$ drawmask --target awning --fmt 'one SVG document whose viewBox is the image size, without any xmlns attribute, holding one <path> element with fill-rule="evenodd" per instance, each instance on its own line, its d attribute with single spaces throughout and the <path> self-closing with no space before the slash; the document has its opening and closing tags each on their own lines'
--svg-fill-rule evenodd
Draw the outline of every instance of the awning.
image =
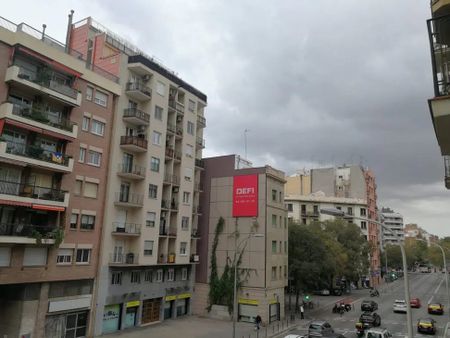
<svg viewBox="0 0 450 338">
<path fill-rule="evenodd" d="M 40 210 L 53 211 L 64 211 L 65 209 L 65 207 L 51 206 L 43 205 L 33 204 L 32 207 L 32 209 Z"/>
<path fill-rule="evenodd" d="M 0 204 L 3 205 L 21 206 L 26 207 L 32 207 L 32 205 L 31 203 L 16 201 L 0 199 Z"/>
<path fill-rule="evenodd" d="M 41 134 L 48 135 L 52 137 L 54 137 L 58 139 L 62 139 L 68 141 L 72 141 L 75 139 L 74 138 L 61 134 L 51 131 L 39 128 L 39 127 L 32 126 L 24 123 L 9 119 L 6 119 L 6 124 L 11 125 L 18 127 L 35 132 Z"/>
</svg>

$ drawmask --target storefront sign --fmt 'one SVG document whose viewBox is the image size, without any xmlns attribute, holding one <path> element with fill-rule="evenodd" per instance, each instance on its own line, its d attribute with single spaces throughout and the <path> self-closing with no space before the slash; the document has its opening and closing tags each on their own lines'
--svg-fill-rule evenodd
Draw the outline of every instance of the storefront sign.
<svg viewBox="0 0 450 338">
<path fill-rule="evenodd" d="M 190 298 L 191 296 L 191 294 L 189 293 L 183 293 L 185 294 L 180 294 L 176 297 L 179 299 L 183 299 Z"/>
<path fill-rule="evenodd" d="M 256 174 L 255 175 L 251 175 L 233 176 L 233 217 L 258 217 L 258 175 Z"/>
<path fill-rule="evenodd" d="M 90 308 L 91 302 L 91 295 L 87 295 L 76 298 L 74 298 L 65 300 L 53 301 L 49 301 L 49 308 L 48 313 L 63 311 L 78 309 L 86 308 Z"/>
<path fill-rule="evenodd" d="M 167 296 L 165 297 L 165 301 L 169 301 L 176 300 L 177 296 L 175 295 L 170 295 L 172 296 Z"/>
<path fill-rule="evenodd" d="M 269 304 L 275 304 L 279 302 L 275 299 L 273 299 L 269 301 Z"/>
<path fill-rule="evenodd" d="M 131 301 L 126 303 L 126 308 L 132 307 L 136 307 L 140 305 L 140 301 Z"/>
<path fill-rule="evenodd" d="M 253 305 L 258 305 L 259 303 L 259 301 L 257 300 L 249 299 L 239 298 L 238 303 L 242 304 Z"/>
</svg>

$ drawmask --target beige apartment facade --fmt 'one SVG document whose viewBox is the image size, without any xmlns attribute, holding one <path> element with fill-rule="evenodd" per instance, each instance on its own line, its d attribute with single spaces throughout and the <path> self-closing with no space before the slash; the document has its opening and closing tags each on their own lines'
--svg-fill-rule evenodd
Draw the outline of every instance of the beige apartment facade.
<svg viewBox="0 0 450 338">
<path fill-rule="evenodd" d="M 94 289 L 105 194 L 108 157 L 115 100 L 120 91 L 117 78 L 98 68 L 96 72 L 88 69 L 80 54 L 45 34 L 24 23 L 17 25 L 4 18 L 0 18 L 0 187 L 0 320 L 0 336 L 67 337 L 75 333 L 87 335 L 93 307 Z"/>
<path fill-rule="evenodd" d="M 284 203 L 284 174 L 268 166 L 257 168 L 246 168 L 240 169 L 236 167 L 236 155 L 231 155 L 204 159 L 205 170 L 202 174 L 202 183 L 204 187 L 201 202 L 203 213 L 200 218 L 200 238 L 197 252 L 202 258 L 196 272 L 196 278 L 194 304 L 194 314 L 205 314 L 209 305 L 208 297 L 210 273 L 210 262 L 215 230 L 220 216 L 225 220 L 224 230 L 219 236 L 219 244 L 216 252 L 219 277 L 223 272 L 227 261 L 233 261 L 236 243 L 238 248 L 244 248 L 240 268 L 250 273 L 243 280 L 243 286 L 238 291 L 238 320 L 243 321 L 253 322 L 256 316 L 260 315 L 265 323 L 273 322 L 284 318 L 284 289 L 287 284 L 287 269 L 288 263 L 287 242 L 288 238 L 287 221 L 287 214 Z M 233 188 L 234 176 L 256 175 L 258 183 L 258 208 L 256 217 L 233 217 Z M 236 229 L 239 234 L 235 241 Z M 237 253 L 242 252 L 238 249 Z"/>
</svg>

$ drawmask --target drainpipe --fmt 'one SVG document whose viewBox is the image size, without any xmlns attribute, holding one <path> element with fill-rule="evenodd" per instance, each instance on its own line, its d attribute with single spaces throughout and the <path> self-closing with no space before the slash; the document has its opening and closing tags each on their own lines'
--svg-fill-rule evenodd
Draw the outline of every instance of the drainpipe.
<svg viewBox="0 0 450 338">
<path fill-rule="evenodd" d="M 72 26 L 74 10 L 71 10 L 69 15 L 68 16 L 68 22 L 66 35 L 65 48 L 66 53 L 69 53 L 70 49 L 70 45 L 71 37 Z"/>
</svg>

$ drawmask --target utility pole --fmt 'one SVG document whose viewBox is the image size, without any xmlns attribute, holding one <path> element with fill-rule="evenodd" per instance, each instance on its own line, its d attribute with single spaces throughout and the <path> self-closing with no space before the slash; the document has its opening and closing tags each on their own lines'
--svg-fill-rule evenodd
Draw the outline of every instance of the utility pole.
<svg viewBox="0 0 450 338">
<path fill-rule="evenodd" d="M 247 134 L 250 130 L 249 129 L 245 129 L 244 132 L 244 138 L 245 154 L 245 159 L 248 160 L 247 155 Z"/>
</svg>

